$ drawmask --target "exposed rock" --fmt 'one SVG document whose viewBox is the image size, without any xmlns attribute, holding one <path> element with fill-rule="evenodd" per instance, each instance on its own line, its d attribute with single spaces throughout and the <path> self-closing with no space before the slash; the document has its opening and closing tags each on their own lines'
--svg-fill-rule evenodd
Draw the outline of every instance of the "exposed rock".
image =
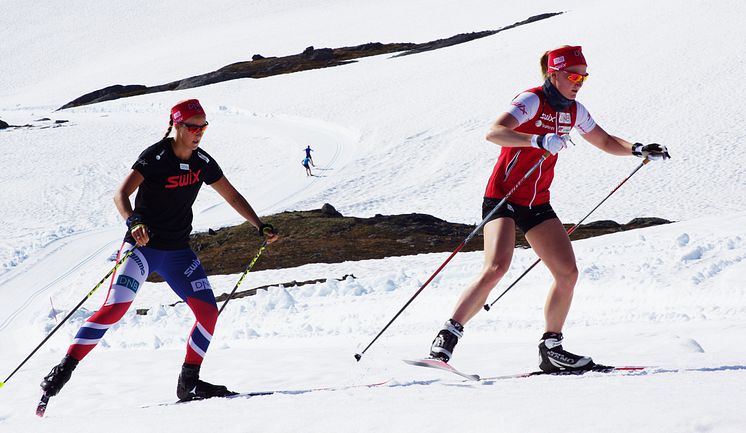
<svg viewBox="0 0 746 433">
<path fill-rule="evenodd" d="M 329 204 L 326 209 L 288 212 L 262 217 L 263 221 L 270 222 L 279 230 L 280 240 L 270 245 L 255 266 L 254 270 L 289 268 L 311 263 L 335 263 L 434 252 L 452 252 L 476 226 L 448 222 L 427 214 L 377 215 L 371 218 L 346 217 L 340 214 Z M 242 272 L 259 247 L 262 240 L 256 235 L 256 230 L 249 222 L 242 225 L 213 230 L 213 234 L 203 233 L 192 235 L 191 242 L 208 274 L 226 274 Z M 570 237 L 574 240 L 670 222 L 659 218 L 636 219 L 621 226 L 613 222 L 593 223 L 579 226 Z M 479 234 L 462 248 L 462 252 L 483 250 L 483 237 Z M 529 247 L 521 231 L 516 231 L 516 244 L 520 247 Z M 568 229 L 575 224 L 567 223 L 564 228 Z"/>
<path fill-rule="evenodd" d="M 0 119 L 0 129 L 5 129 L 9 127 L 10 126 L 9 124 L 5 122 Z"/>
<path fill-rule="evenodd" d="M 411 43 L 387 43 L 373 42 L 350 47 L 316 49 L 312 46 L 307 47 L 302 53 L 281 57 L 264 57 L 258 54 L 253 55 L 251 61 L 244 61 L 231 64 L 214 71 L 160 85 L 149 87 L 141 85 L 114 85 L 86 94 L 64 105 L 59 109 L 64 109 L 137 95 L 198 87 L 225 81 L 243 78 L 259 78 L 314 69 L 343 65 L 362 57 L 393 53 L 413 54 L 445 47 L 492 35 L 514 27 L 561 14 L 561 12 L 537 15 L 497 30 L 491 30 L 457 35 L 447 38 L 419 44 Z"/>
<path fill-rule="evenodd" d="M 383 48 L 384 46 L 385 45 L 379 42 L 372 42 L 370 43 L 363 44 L 353 47 L 352 48 L 352 49 L 358 51 L 362 51 L 379 50 Z"/>
<path fill-rule="evenodd" d="M 334 208 L 331 204 L 327 203 L 325 203 L 321 208 L 321 213 L 329 217 L 335 217 L 333 218 L 343 217 L 343 215 Z"/>
<path fill-rule="evenodd" d="M 324 48 L 318 49 L 313 50 L 309 55 L 304 52 L 304 56 L 306 56 L 309 60 L 318 61 L 332 60 L 335 59 L 334 50 L 330 48 Z"/>
<path fill-rule="evenodd" d="M 625 225 L 634 228 L 640 228 L 670 223 L 671 221 L 666 220 L 661 218 L 653 217 L 640 217 L 633 219 Z"/>
<path fill-rule="evenodd" d="M 116 99 L 128 96 L 133 96 L 147 93 L 148 87 L 141 85 L 113 85 L 84 95 L 62 106 L 59 110 L 63 109 Z"/>
<path fill-rule="evenodd" d="M 610 220 L 601 220 L 597 221 L 582 225 L 582 226 L 586 228 L 599 229 L 616 229 L 621 230 L 622 226 L 618 223 L 614 221 Z"/>
</svg>

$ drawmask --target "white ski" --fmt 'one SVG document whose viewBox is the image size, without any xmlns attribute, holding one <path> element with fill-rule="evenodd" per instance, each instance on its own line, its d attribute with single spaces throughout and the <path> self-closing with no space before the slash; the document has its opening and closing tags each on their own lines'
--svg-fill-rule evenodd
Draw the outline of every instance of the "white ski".
<svg viewBox="0 0 746 433">
<path fill-rule="evenodd" d="M 437 359 L 431 358 L 421 358 L 423 359 L 406 360 L 408 359 L 403 360 L 405 363 L 416 366 L 432 368 L 441 370 L 453 373 L 463 377 L 469 380 L 476 381 L 480 381 L 480 376 L 475 374 L 470 374 L 464 373 L 458 370 L 447 363 Z"/>
</svg>

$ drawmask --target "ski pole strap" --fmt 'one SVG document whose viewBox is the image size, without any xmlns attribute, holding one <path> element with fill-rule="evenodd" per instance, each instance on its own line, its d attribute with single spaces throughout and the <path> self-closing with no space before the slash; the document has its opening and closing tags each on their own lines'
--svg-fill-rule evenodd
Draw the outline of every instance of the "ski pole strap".
<svg viewBox="0 0 746 433">
<path fill-rule="evenodd" d="M 268 223 L 262 223 L 258 228 L 258 233 L 260 237 L 264 237 L 266 235 L 271 234 L 275 234 L 277 233 L 273 225 Z"/>
</svg>

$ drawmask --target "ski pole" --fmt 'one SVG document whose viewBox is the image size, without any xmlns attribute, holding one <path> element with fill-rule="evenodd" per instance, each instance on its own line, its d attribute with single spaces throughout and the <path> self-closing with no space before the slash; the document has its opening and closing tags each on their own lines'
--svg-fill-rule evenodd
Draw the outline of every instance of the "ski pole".
<svg viewBox="0 0 746 433">
<path fill-rule="evenodd" d="M 127 251 L 115 265 L 99 282 L 93 289 L 86 294 L 86 295 L 58 324 L 41 342 L 16 368 L 4 381 L 0 382 L 0 388 L 38 351 L 41 347 L 82 305 L 87 299 L 91 297 L 96 290 L 117 270 L 126 259 L 131 256 L 137 247 Z"/>
<path fill-rule="evenodd" d="M 458 246 L 415 293 L 362 351 L 354 355 L 355 359 L 359 362 L 363 355 L 400 315 L 451 260 L 479 231 L 490 219 L 507 201 L 507 200 L 518 188 L 541 164 L 547 157 L 551 155 L 547 150 L 542 155 L 538 162 L 532 166 L 504 197 L 463 241 Z"/>
<path fill-rule="evenodd" d="M 261 245 L 258 251 L 246 268 L 223 304 L 219 310 L 219 314 L 221 313 L 238 288 L 241 284 L 244 278 L 251 270 L 263 252 L 267 245 L 266 239 Z"/>
<path fill-rule="evenodd" d="M 650 161 L 646 158 L 600 202 L 587 214 L 577 223 L 567 231 L 568 236 L 572 234 L 580 225 L 584 221 L 628 180 L 639 170 Z M 539 258 L 528 268 L 490 304 L 485 304 L 483 308 L 487 311 L 509 291 L 514 286 L 542 260 Z"/>
</svg>

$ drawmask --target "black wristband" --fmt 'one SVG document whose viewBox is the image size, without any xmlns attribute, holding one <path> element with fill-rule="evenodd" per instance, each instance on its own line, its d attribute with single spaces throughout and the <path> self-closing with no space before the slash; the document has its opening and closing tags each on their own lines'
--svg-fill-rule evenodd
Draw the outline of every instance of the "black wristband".
<svg viewBox="0 0 746 433">
<path fill-rule="evenodd" d="M 258 233 L 260 237 L 264 237 L 266 233 L 267 234 L 274 234 L 276 233 L 274 228 L 272 224 L 267 223 L 263 223 L 259 226 L 258 231 Z"/>
<path fill-rule="evenodd" d="M 539 148 L 543 150 L 546 150 L 544 146 L 544 140 L 546 135 L 544 134 L 539 134 L 541 135 L 537 135 L 537 137 L 536 142 Z"/>
<path fill-rule="evenodd" d="M 136 213 L 132 213 L 126 220 L 126 224 L 128 228 L 130 228 L 134 225 L 139 224 L 144 224 L 142 216 Z"/>
</svg>

